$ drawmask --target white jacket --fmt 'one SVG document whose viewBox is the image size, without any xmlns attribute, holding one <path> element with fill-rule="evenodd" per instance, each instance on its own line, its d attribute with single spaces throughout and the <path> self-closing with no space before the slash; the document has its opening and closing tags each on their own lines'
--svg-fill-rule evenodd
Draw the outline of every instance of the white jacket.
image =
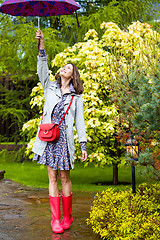
<svg viewBox="0 0 160 240">
<path fill-rule="evenodd" d="M 71 106 L 68 112 L 65 117 L 66 128 L 67 140 L 68 148 L 70 156 L 70 163 L 72 168 L 74 168 L 74 156 L 75 152 L 74 143 L 74 132 L 73 123 L 75 120 L 75 126 L 77 131 L 79 142 L 85 142 L 87 141 L 86 136 L 85 126 L 84 115 L 83 103 L 82 94 L 79 95 L 72 92 L 72 93 L 68 95 L 64 104 L 64 110 L 66 111 L 69 104 L 71 100 L 72 95 L 75 95 Z M 50 81 L 49 72 L 47 61 L 47 56 L 43 57 L 38 56 L 38 60 L 37 69 L 38 75 L 43 87 L 45 100 L 44 106 L 43 119 L 42 123 L 51 123 L 51 116 L 53 109 L 57 103 L 61 100 L 61 92 L 59 87 L 57 86 L 56 81 Z M 46 148 L 47 142 L 41 141 L 38 137 L 38 132 L 37 135 L 32 151 L 37 154 L 41 156 Z"/>
</svg>

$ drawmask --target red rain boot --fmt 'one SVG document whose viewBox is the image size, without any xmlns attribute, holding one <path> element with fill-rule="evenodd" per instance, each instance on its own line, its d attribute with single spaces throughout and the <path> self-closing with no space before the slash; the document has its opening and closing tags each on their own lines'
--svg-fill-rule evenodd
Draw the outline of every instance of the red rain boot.
<svg viewBox="0 0 160 240">
<path fill-rule="evenodd" d="M 54 233 L 63 233 L 63 229 L 61 224 L 60 221 L 61 214 L 60 209 L 60 196 L 58 197 L 53 197 L 49 195 L 50 199 L 50 204 L 52 216 L 51 226 Z"/>
<path fill-rule="evenodd" d="M 72 192 L 69 196 L 65 197 L 64 197 L 62 193 L 62 201 L 63 211 L 63 215 L 62 226 L 64 230 L 65 230 L 69 229 L 72 222 L 73 222 L 73 218 L 71 214 L 72 208 Z"/>
</svg>

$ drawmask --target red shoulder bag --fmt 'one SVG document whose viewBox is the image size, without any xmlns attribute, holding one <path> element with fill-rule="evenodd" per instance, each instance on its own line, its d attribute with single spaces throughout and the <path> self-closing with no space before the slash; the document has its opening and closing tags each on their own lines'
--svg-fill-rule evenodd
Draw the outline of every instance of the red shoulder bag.
<svg viewBox="0 0 160 240">
<path fill-rule="evenodd" d="M 39 126 L 40 130 L 39 131 L 38 136 L 41 141 L 52 142 L 50 141 L 56 142 L 60 137 L 59 125 L 61 124 L 67 113 L 69 109 L 70 108 L 73 101 L 74 96 L 73 95 L 70 103 L 64 115 L 59 123 L 59 124 L 52 123 L 50 124 L 42 124 L 42 121 L 43 117 L 42 115 L 41 124 Z"/>
</svg>

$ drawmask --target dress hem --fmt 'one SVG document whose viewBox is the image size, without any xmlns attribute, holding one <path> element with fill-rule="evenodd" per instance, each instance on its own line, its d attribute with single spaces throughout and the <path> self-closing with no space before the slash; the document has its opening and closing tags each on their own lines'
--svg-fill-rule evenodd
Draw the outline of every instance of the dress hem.
<svg viewBox="0 0 160 240">
<path fill-rule="evenodd" d="M 52 168 L 54 167 L 47 165 L 49 164 L 43 163 L 39 163 L 39 160 L 32 159 L 34 160 L 32 161 L 37 161 L 38 164 L 48 166 Z M 71 170 L 74 170 L 74 168 L 66 169 L 61 169 L 59 168 L 55 169 L 55 168 L 52 170 L 67 170 L 65 171 L 69 170 L 67 171 Z"/>
</svg>

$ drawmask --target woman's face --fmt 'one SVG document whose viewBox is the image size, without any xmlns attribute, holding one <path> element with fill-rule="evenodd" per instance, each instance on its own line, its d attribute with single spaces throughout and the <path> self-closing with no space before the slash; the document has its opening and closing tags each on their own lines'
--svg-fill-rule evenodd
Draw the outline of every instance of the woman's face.
<svg viewBox="0 0 160 240">
<path fill-rule="evenodd" d="M 73 74 L 73 65 L 71 64 L 66 64 L 65 66 L 60 69 L 60 76 L 66 78 L 67 79 L 71 79 L 71 78 Z"/>
</svg>

